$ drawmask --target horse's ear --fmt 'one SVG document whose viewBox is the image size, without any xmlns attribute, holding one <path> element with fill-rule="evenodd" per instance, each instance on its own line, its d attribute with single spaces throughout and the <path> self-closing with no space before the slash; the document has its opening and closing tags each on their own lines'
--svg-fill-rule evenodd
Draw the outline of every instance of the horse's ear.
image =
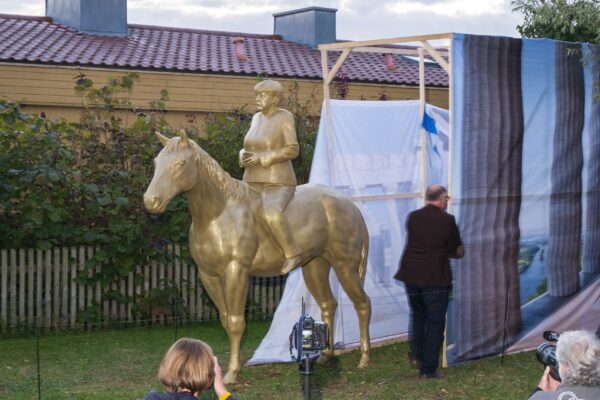
<svg viewBox="0 0 600 400">
<path fill-rule="evenodd" d="M 189 146 L 189 140 L 185 130 L 181 129 L 179 133 L 181 139 L 180 140 L 180 144 L 184 146 Z"/>
<path fill-rule="evenodd" d="M 163 146 L 165 146 L 167 143 L 169 139 L 169 138 L 163 135 L 158 131 L 155 131 L 155 135 L 156 135 Z"/>
</svg>

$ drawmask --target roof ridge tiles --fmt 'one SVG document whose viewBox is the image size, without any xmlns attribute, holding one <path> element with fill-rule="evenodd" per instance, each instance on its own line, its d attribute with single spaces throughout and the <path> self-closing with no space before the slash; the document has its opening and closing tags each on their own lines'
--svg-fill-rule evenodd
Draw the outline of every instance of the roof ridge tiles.
<svg viewBox="0 0 600 400">
<path fill-rule="evenodd" d="M 0 14 L 0 36 L 5 39 L 0 46 L 0 62 L 10 62 L 75 66 L 98 66 L 110 68 L 167 71 L 182 71 L 205 74 L 219 74 L 251 76 L 265 73 L 273 77 L 290 78 L 319 79 L 322 73 L 320 51 L 301 44 L 286 40 L 279 35 L 258 34 L 156 26 L 150 25 L 128 24 L 128 37 L 116 37 L 83 33 L 65 25 L 54 22 L 48 17 L 34 17 Z M 358 51 L 350 54 L 344 68 L 351 81 L 384 84 L 415 86 L 418 81 L 418 64 L 397 54 L 392 54 L 397 70 L 392 72 L 387 69 L 381 54 Z M 448 87 L 448 77 L 440 66 L 425 65 L 426 86 Z M 236 57 L 234 40 L 237 36 L 246 38 L 244 46 L 249 59 L 241 63 Z M 328 60 L 332 63 L 340 56 L 333 51 Z M 391 48 L 412 47 L 404 45 L 387 45 Z"/>
<path fill-rule="evenodd" d="M 136 24 L 128 24 L 129 29 L 140 29 L 164 31 L 194 33 L 213 35 L 230 36 L 236 37 L 240 36 L 246 38 L 266 39 L 277 40 L 283 40 L 282 35 L 273 34 L 269 34 L 247 33 L 239 32 L 221 31 L 209 30 L 186 28 L 182 28 L 163 26 L 152 25 Z"/>
<path fill-rule="evenodd" d="M 0 18 L 9 19 L 25 20 L 29 21 L 33 21 L 48 22 L 52 23 L 53 21 L 54 20 L 50 17 L 46 16 L 32 16 L 26 15 L 12 14 L 8 14 L 0 13 Z"/>
</svg>

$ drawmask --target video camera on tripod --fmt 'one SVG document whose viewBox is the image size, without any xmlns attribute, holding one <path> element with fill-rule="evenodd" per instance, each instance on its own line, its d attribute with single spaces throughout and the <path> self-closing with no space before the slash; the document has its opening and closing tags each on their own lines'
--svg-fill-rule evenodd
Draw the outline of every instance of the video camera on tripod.
<svg viewBox="0 0 600 400">
<path fill-rule="evenodd" d="M 290 335 L 290 354 L 293 361 L 301 362 L 305 359 L 313 359 L 319 356 L 321 351 L 329 347 L 327 339 L 328 335 L 328 331 L 326 323 L 322 321 L 316 321 L 309 315 L 305 314 L 303 302 L 302 315 L 299 320 L 294 326 Z M 297 352 L 296 357 L 292 352 L 292 346 Z"/>
<path fill-rule="evenodd" d="M 299 371 L 304 377 L 304 400 L 310 400 L 310 376 L 313 372 L 313 361 L 319 357 L 321 351 L 329 347 L 328 338 L 328 328 L 325 322 L 315 320 L 305 312 L 305 305 L 303 297 L 302 300 L 302 315 L 296 324 L 295 324 L 289 337 L 289 349 L 292 360 L 299 364 Z M 296 355 L 294 355 L 292 349 L 296 349 Z"/>
</svg>

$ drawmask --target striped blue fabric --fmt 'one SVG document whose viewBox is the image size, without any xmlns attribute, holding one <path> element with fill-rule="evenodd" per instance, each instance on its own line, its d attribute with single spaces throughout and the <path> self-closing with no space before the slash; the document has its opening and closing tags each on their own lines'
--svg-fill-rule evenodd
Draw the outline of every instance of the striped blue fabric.
<svg viewBox="0 0 600 400">
<path fill-rule="evenodd" d="M 594 274 L 600 273 L 600 46 L 596 45 L 589 45 L 590 53 L 589 60 L 591 65 L 592 77 L 595 83 L 593 86 L 593 99 L 591 109 L 591 115 L 588 129 L 589 135 L 589 155 L 587 169 L 586 218 L 586 223 L 584 227 L 583 244 L 583 273 Z"/>
<path fill-rule="evenodd" d="M 600 274 L 600 45 L 586 45 L 542 39 L 518 39 L 455 34 L 452 47 L 453 123 L 452 171 L 453 207 L 465 245 L 465 257 L 454 264 L 454 301 L 449 320 L 448 361 L 455 363 L 499 353 L 570 297 L 577 294 L 581 286 Z M 539 297 L 546 289 L 549 296 Z"/>
<path fill-rule="evenodd" d="M 556 107 L 557 111 L 553 141 L 553 154 L 551 174 L 550 219 L 547 273 L 549 294 L 556 297 L 567 296 L 576 292 L 579 287 L 579 271 L 581 249 L 582 213 L 582 180 L 583 158 L 582 138 L 585 107 L 585 94 L 583 68 L 581 61 L 581 45 L 556 41 Z"/>
<path fill-rule="evenodd" d="M 519 278 L 516 266 L 518 261 L 520 232 L 519 217 L 521 202 L 521 178 L 522 144 L 524 127 L 521 86 L 521 40 L 508 38 L 464 35 L 463 47 L 465 63 L 462 78 L 464 82 L 462 103 L 462 150 L 458 210 L 459 222 L 465 247 L 465 257 L 456 263 L 455 274 L 454 311 L 455 335 L 451 359 L 460 361 L 497 353 L 503 348 L 504 341 L 520 329 Z"/>
</svg>

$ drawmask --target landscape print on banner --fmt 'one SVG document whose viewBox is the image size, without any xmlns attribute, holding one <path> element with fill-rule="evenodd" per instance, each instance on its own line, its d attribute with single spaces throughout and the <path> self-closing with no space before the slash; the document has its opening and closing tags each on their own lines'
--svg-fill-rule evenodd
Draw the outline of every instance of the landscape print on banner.
<svg viewBox="0 0 600 400">
<path fill-rule="evenodd" d="M 600 209 L 598 174 L 588 171 L 598 171 L 599 109 L 594 100 L 594 79 L 598 79 L 598 57 L 589 57 L 598 47 L 543 39 L 519 39 L 457 34 L 453 46 L 453 100 L 454 108 L 452 184 L 454 191 L 454 208 L 465 243 L 466 257 L 455 263 L 455 289 L 450 318 L 453 330 L 450 334 L 449 358 L 452 363 L 501 352 L 513 341 L 579 291 L 589 278 L 598 275 L 600 244 L 599 226 L 588 222 L 597 220 Z"/>
</svg>

